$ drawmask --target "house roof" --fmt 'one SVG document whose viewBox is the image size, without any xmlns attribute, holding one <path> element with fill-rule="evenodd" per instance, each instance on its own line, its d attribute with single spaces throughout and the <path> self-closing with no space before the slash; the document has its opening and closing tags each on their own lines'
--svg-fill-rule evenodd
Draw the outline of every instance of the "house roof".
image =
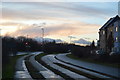
<svg viewBox="0 0 120 80">
<path fill-rule="evenodd" d="M 100 29 L 100 30 L 103 29 L 107 29 L 105 28 L 109 27 L 109 25 L 117 20 L 120 20 L 120 18 L 117 14 L 117 16 L 109 19 Z"/>
</svg>

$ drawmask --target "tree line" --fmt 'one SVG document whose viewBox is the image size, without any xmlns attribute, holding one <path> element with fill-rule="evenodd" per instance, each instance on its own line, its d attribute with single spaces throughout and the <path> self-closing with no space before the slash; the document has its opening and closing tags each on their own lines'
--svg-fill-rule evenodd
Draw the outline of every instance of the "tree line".
<svg viewBox="0 0 120 80">
<path fill-rule="evenodd" d="M 6 64 L 9 60 L 9 56 L 11 55 L 15 56 L 17 52 L 23 52 L 32 51 L 30 52 L 35 51 L 40 51 L 41 49 L 41 45 L 39 45 L 39 43 L 33 39 L 32 38 L 28 38 L 21 36 L 16 38 L 7 36 L 3 37 L 2 38 L 2 58 L 3 64 Z"/>
<path fill-rule="evenodd" d="M 22 36 L 20 36 L 16 38 L 8 36 L 4 36 L 6 37 L 2 37 L 2 55 L 3 63 L 7 63 L 5 62 L 9 61 L 9 57 L 12 53 L 13 56 L 16 55 L 17 52 L 29 52 L 40 51 L 44 51 L 46 53 L 50 53 L 48 54 L 53 53 L 66 53 L 70 51 L 74 54 L 77 55 L 79 55 L 80 56 L 89 54 L 90 49 L 89 48 L 88 50 L 89 46 L 85 47 L 76 45 L 75 44 L 61 43 L 56 43 L 55 41 L 51 42 L 49 42 L 45 41 L 40 43 L 41 42 L 38 42 L 35 40 L 31 38 L 27 38 Z M 77 51 L 77 48 L 81 48 L 79 50 L 81 51 Z M 86 51 L 86 53 L 82 53 L 84 52 Z M 78 53 L 79 52 L 81 53 Z"/>
<path fill-rule="evenodd" d="M 111 58 L 111 56 L 104 54 L 99 55 L 95 54 L 97 52 L 95 52 L 97 49 L 96 45 L 95 47 L 95 43 L 94 41 L 90 44 L 92 45 L 82 46 L 73 44 L 65 43 L 56 43 L 55 41 L 51 42 L 46 41 L 42 42 L 38 42 L 35 40 L 31 38 L 27 38 L 22 36 L 17 37 L 17 38 L 6 36 L 4 37 L 2 37 L 2 58 L 3 64 L 7 63 L 9 61 L 9 57 L 12 53 L 13 56 L 16 55 L 17 52 L 28 52 L 43 51 L 46 53 L 50 54 L 51 53 L 66 53 L 70 52 L 74 55 L 79 57 L 79 58 L 83 57 L 81 58 L 92 58 L 96 60 L 100 60 L 104 61 L 109 58 L 110 60 L 114 59 L 115 60 L 119 58 L 113 57 L 115 58 Z"/>
</svg>

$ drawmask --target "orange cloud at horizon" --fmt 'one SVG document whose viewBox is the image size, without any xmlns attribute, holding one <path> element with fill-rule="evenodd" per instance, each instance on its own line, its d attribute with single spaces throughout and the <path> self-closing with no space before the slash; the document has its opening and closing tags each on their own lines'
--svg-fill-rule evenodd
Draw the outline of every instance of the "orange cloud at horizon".
<svg viewBox="0 0 120 80">
<path fill-rule="evenodd" d="M 101 25 L 92 24 L 88 24 L 80 22 L 69 21 L 71 22 L 56 24 L 57 23 L 53 24 L 49 24 L 51 25 L 47 24 L 45 27 L 45 36 L 54 36 L 52 35 L 57 36 L 62 36 L 77 35 L 87 34 L 96 33 L 97 35 L 98 29 L 100 26 Z M 37 27 L 33 27 L 32 25 L 19 24 L 20 26 L 14 27 L 18 29 L 14 29 L 16 30 L 10 33 L 8 33 L 9 35 L 14 36 L 29 34 L 30 37 L 34 37 L 41 36 L 41 28 Z M 5 26 L 9 26 L 11 25 L 15 26 L 18 25 L 18 24 L 18 23 L 10 23 L 12 24 L 8 23 L 3 23 L 5 24 L 0 24 L 3 25 L 6 29 L 7 27 Z M 9 32 L 11 31 L 10 29 Z"/>
</svg>

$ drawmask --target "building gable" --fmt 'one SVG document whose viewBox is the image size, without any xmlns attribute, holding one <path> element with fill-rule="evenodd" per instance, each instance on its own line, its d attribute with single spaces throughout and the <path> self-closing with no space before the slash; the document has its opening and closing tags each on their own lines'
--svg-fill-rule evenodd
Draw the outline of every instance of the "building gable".
<svg viewBox="0 0 120 80">
<path fill-rule="evenodd" d="M 108 26 L 118 20 L 120 20 L 120 18 L 117 14 L 117 16 L 109 19 L 99 30 L 106 29 L 108 27 L 110 27 Z"/>
</svg>

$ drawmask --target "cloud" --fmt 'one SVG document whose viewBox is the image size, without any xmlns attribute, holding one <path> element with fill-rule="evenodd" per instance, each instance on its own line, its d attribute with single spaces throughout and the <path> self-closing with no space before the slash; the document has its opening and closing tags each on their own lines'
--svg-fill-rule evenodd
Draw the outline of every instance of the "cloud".
<svg viewBox="0 0 120 80">
<path fill-rule="evenodd" d="M 0 26 L 19 26 L 20 24 L 23 25 L 23 23 L 11 22 L 0 22 Z"/>
<path fill-rule="evenodd" d="M 109 13 L 108 12 L 108 10 L 103 9 L 89 6 L 85 5 L 86 4 L 88 3 L 84 3 L 80 4 L 82 3 L 71 2 L 73 3 L 69 2 L 67 3 L 48 3 L 43 5 L 49 6 L 56 7 L 60 10 L 64 10 L 62 11 L 66 12 L 70 14 L 69 12 L 72 12 L 72 14 L 75 14 L 79 16 L 81 15 L 85 17 L 85 16 L 93 14 L 92 15 L 99 17 L 97 16 L 105 17 L 105 14 Z M 97 3 L 96 1 L 96 4 L 100 4 L 102 3 Z M 89 5 L 94 5 L 90 3 L 89 3 Z"/>
<path fill-rule="evenodd" d="M 9 33 L 9 35 L 15 36 L 24 35 L 28 35 L 31 37 L 37 37 L 37 36 L 41 37 L 41 29 L 36 27 L 33 27 L 31 24 L 44 22 L 48 24 L 46 25 L 45 26 L 45 37 L 56 36 L 56 38 L 60 36 L 66 36 L 73 35 L 78 36 L 86 34 L 97 34 L 98 32 L 98 30 L 106 20 L 106 16 L 107 18 L 107 19 L 112 15 L 114 14 L 116 8 L 108 3 L 88 3 L 90 2 L 84 3 L 79 3 L 71 2 L 73 3 L 67 2 L 69 3 L 64 2 L 60 3 L 52 2 L 53 3 L 47 2 L 42 2 L 38 3 L 34 2 L 30 3 L 32 2 L 13 3 L 9 3 L 5 2 L 4 4 L 3 2 L 2 14 L 2 18 L 4 21 L 4 23 L 0 24 L 0 26 L 6 27 L 5 30 L 7 27 L 5 26 L 10 26 L 17 27 L 17 30 L 15 27 L 14 31 L 11 32 L 11 30 L 8 31 L 8 28 L 7 31 L 12 33 Z M 18 25 L 19 23 L 20 25 L 20 26 Z M 2 31 L 4 31 L 3 28 Z M 109 6 L 106 6 L 107 5 Z"/>
<path fill-rule="evenodd" d="M 84 0 L 86 1 L 80 0 L 68 0 L 70 1 L 66 0 L 4 0 L 1 2 L 118 2 L 120 0 L 99 0 L 101 1 L 95 0 Z"/>
<path fill-rule="evenodd" d="M 81 38 L 82 39 L 71 41 L 74 43 L 83 44 L 87 45 L 91 44 L 91 42 Z"/>
<path fill-rule="evenodd" d="M 44 31 L 45 36 L 54 36 L 52 35 L 57 36 L 64 36 L 75 35 L 88 34 L 92 33 L 96 33 L 98 28 L 100 25 L 93 24 L 89 24 L 78 22 L 80 23 L 76 22 L 78 23 L 74 22 L 69 22 L 71 23 L 65 23 L 51 25 L 53 24 L 50 25 L 47 25 L 45 26 Z M 42 34 L 41 28 L 32 26 L 33 25 L 20 25 L 23 27 L 19 28 L 18 29 L 18 30 L 10 34 L 11 35 L 15 36 L 20 35 L 26 35 L 27 34 L 31 36 L 32 37 L 41 36 Z"/>
<path fill-rule="evenodd" d="M 17 3 L 17 2 L 15 3 L 5 3 L 2 5 L 7 7 L 3 7 L 2 11 L 3 15 L 3 19 L 18 19 L 22 20 L 22 19 L 26 20 L 33 19 L 37 19 L 49 17 L 62 18 L 70 18 L 74 17 L 79 18 L 90 18 L 94 17 L 105 18 L 110 14 L 110 15 L 113 13 L 110 13 L 115 11 L 112 11 L 107 8 L 107 10 L 102 8 L 92 7 L 91 6 L 93 4 L 89 3 L 90 4 L 86 3 L 82 3 L 84 4 L 72 2 L 65 3 L 67 2 L 60 3 L 52 2 L 51 3 L 47 2 L 37 2 L 39 3 L 34 2 L 30 3 L 32 2 Z M 101 5 L 104 3 L 95 3 Z M 90 6 L 85 5 L 87 4 L 90 5 Z M 95 16 L 92 16 L 93 15 Z"/>
</svg>

